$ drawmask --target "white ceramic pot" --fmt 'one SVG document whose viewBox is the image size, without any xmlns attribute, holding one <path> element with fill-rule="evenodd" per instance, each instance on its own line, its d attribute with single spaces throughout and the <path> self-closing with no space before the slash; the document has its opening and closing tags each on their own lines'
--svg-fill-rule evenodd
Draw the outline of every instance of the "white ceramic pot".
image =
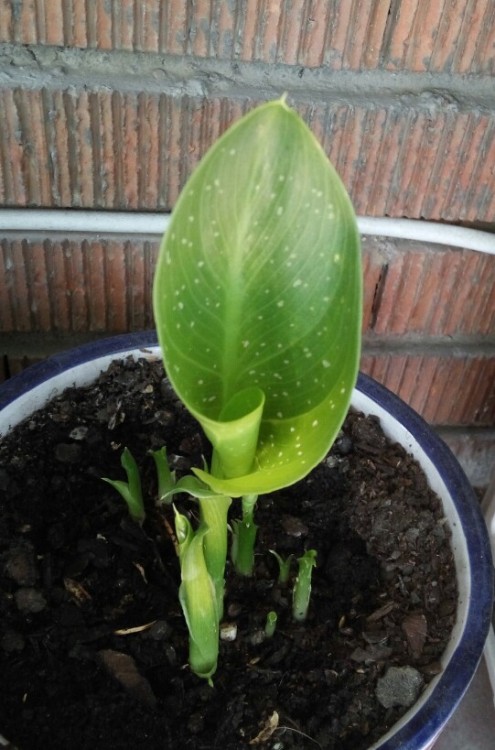
<svg viewBox="0 0 495 750">
<path fill-rule="evenodd" d="M 389 391 L 368 377 L 360 375 L 353 397 L 352 405 L 365 413 L 378 415 L 386 435 L 398 442 L 419 461 L 429 480 L 431 486 L 441 498 L 452 534 L 452 542 L 458 578 L 459 599 L 456 625 L 442 660 L 443 671 L 430 683 L 419 700 L 383 738 L 372 746 L 371 750 L 426 750 L 430 748 L 460 701 L 474 674 L 483 651 L 492 613 L 492 563 L 487 531 L 474 494 L 458 463 L 447 447 L 419 416 Z M 73 385 L 81 386 L 92 382 L 114 359 L 127 356 L 156 357 L 160 354 L 154 332 L 115 336 L 62 353 L 32 367 L 0 386 L 0 436 L 5 434 L 13 427 L 66 388 Z"/>
</svg>

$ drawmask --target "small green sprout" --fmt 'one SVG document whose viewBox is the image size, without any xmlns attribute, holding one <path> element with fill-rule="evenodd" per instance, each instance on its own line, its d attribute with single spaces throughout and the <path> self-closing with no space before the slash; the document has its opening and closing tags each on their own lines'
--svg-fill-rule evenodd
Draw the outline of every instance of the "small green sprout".
<svg viewBox="0 0 495 750">
<path fill-rule="evenodd" d="M 265 627 L 264 631 L 267 638 L 271 638 L 274 634 L 276 629 L 278 617 L 276 611 L 270 611 L 267 615 Z"/>
<path fill-rule="evenodd" d="M 150 451 L 155 464 L 158 481 L 158 504 L 169 503 L 173 500 L 170 494 L 176 484 L 176 474 L 170 470 L 165 446 L 155 451 Z"/>
<path fill-rule="evenodd" d="M 245 576 L 251 576 L 254 568 L 254 550 L 258 528 L 254 520 L 254 510 L 258 496 L 254 494 L 252 495 L 247 495 L 242 498 L 242 519 L 237 519 L 232 522 L 232 539 L 231 556 L 236 572 Z"/>
<path fill-rule="evenodd" d="M 306 620 L 310 600 L 312 571 L 316 564 L 316 556 L 317 554 L 314 548 L 306 551 L 302 557 L 298 559 L 299 570 L 294 584 L 293 595 L 293 603 L 292 610 L 294 619 L 301 622 Z"/>
<path fill-rule="evenodd" d="M 294 557 L 291 553 L 285 560 L 274 550 L 270 550 L 270 553 L 273 554 L 277 561 L 279 566 L 279 571 L 278 582 L 281 584 L 286 584 L 289 579 L 291 565 Z"/>
<path fill-rule="evenodd" d="M 144 521 L 146 516 L 144 507 L 139 469 L 134 458 L 128 449 L 124 448 L 121 457 L 121 464 L 126 472 L 128 481 L 114 480 L 107 478 L 102 479 L 113 486 L 120 494 L 126 503 L 130 514 L 133 519 L 141 525 Z"/>
</svg>

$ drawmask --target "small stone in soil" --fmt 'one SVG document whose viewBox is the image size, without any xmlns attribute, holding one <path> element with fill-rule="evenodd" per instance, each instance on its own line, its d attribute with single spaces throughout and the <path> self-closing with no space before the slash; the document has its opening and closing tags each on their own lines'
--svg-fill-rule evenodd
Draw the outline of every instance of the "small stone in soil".
<svg viewBox="0 0 495 750">
<path fill-rule="evenodd" d="M 72 464 L 77 463 L 81 460 L 82 452 L 81 446 L 75 443 L 59 443 L 55 448 L 55 458 L 62 463 Z"/>
<path fill-rule="evenodd" d="M 34 588 L 28 587 L 24 588 L 20 588 L 14 595 L 17 607 L 22 612 L 26 614 L 37 613 L 43 610 L 46 606 L 47 602 L 41 592 Z"/>
<path fill-rule="evenodd" d="M 85 439 L 88 433 L 89 429 L 87 426 L 78 426 L 71 431 L 69 435 L 70 438 L 77 441 L 81 441 Z"/>
<path fill-rule="evenodd" d="M 264 632 L 260 630 L 256 630 L 251 636 L 250 639 L 251 644 L 255 646 L 259 645 L 265 641 L 266 637 L 266 636 Z"/>
<path fill-rule="evenodd" d="M 383 707 L 388 709 L 396 706 L 409 707 L 416 701 L 424 682 L 423 678 L 417 670 L 409 666 L 402 667 L 390 667 L 382 678 L 378 679 L 375 693 L 378 700 Z"/>
<path fill-rule="evenodd" d="M 220 631 L 220 636 L 221 640 L 229 642 L 235 641 L 237 634 L 237 624 L 233 623 L 226 622 L 221 624 Z"/>
<path fill-rule="evenodd" d="M 307 535 L 309 531 L 307 526 L 299 519 L 295 517 L 286 515 L 282 519 L 281 523 L 284 530 L 288 535 L 294 537 L 299 538 Z"/>
<path fill-rule="evenodd" d="M 5 566 L 5 570 L 8 576 L 20 586 L 33 586 L 36 582 L 38 576 L 36 566 L 36 562 L 34 552 L 31 546 L 24 546 L 16 547 L 10 551 Z"/>
<path fill-rule="evenodd" d="M 162 620 L 157 620 L 151 627 L 148 632 L 145 636 L 157 641 L 166 639 L 171 635 L 172 629 L 170 625 L 166 621 Z"/>
<path fill-rule="evenodd" d="M 108 672 L 130 693 L 139 701 L 153 707 L 156 705 L 156 698 L 147 679 L 140 674 L 135 661 L 131 656 L 111 649 L 105 649 L 98 652 L 101 660 Z"/>
<path fill-rule="evenodd" d="M 22 635 L 14 631 L 7 631 L 3 637 L 1 641 L 1 647 L 5 652 L 10 653 L 17 651 L 22 651 L 25 645 L 25 641 Z"/>
</svg>

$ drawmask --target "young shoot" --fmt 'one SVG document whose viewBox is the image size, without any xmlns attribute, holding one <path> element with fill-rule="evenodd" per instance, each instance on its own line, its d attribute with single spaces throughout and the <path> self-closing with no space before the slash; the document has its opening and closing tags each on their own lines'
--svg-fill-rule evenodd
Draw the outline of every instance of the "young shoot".
<svg viewBox="0 0 495 750">
<path fill-rule="evenodd" d="M 141 524 L 144 522 L 146 516 L 144 507 L 139 469 L 134 458 L 128 449 L 124 448 L 121 457 L 121 465 L 125 469 L 127 476 L 127 482 L 120 480 L 114 480 L 107 478 L 103 478 L 103 480 L 113 486 L 119 493 L 126 503 L 132 519 Z"/>
<path fill-rule="evenodd" d="M 316 558 L 317 554 L 314 548 L 306 551 L 302 557 L 298 559 L 299 570 L 294 584 L 292 613 L 295 620 L 301 622 L 306 620 L 310 601 L 311 587 L 312 571 L 316 564 Z"/>
<path fill-rule="evenodd" d="M 278 583 L 282 584 L 287 584 L 289 579 L 291 565 L 294 557 L 291 553 L 285 560 L 274 550 L 270 550 L 270 552 L 277 560 L 279 567 Z"/>
<path fill-rule="evenodd" d="M 206 565 L 203 542 L 208 533 L 208 527 L 202 523 L 194 532 L 188 518 L 176 511 L 175 527 L 179 548 L 179 557 L 181 565 L 181 583 L 179 591 L 179 598 L 189 632 L 189 661 L 191 668 L 198 676 L 203 677 L 210 682 L 217 666 L 219 642 L 219 614 L 215 587 Z"/>
<path fill-rule="evenodd" d="M 247 495 L 242 498 L 242 519 L 237 519 L 232 522 L 232 537 L 231 558 L 237 573 L 246 576 L 251 576 L 254 568 L 254 553 L 257 531 L 258 528 L 254 520 L 254 510 L 258 495 Z"/>
<path fill-rule="evenodd" d="M 176 484 L 176 474 L 170 470 L 165 446 L 155 451 L 150 451 L 155 464 L 158 482 L 158 494 L 157 503 L 160 504 L 169 503 L 173 500 L 170 494 Z"/>
<path fill-rule="evenodd" d="M 209 495 L 200 500 L 203 533 L 197 539 L 217 595 L 221 597 L 227 533 L 226 498 L 243 498 L 242 518 L 234 530 L 234 560 L 239 572 L 251 573 L 256 531 L 253 512 L 257 495 L 284 488 L 306 476 L 325 456 L 345 419 L 356 378 L 360 351 L 361 305 L 360 243 L 354 212 L 344 187 L 309 128 L 282 98 L 254 109 L 225 132 L 204 157 L 181 192 L 161 246 L 154 281 L 152 306 L 167 376 L 181 401 L 200 423 L 213 448 L 211 467 L 192 470 Z M 188 596 L 186 620 L 194 622 L 195 599 Z M 214 614 L 209 632 L 218 627 Z"/>
<path fill-rule="evenodd" d="M 276 611 L 270 611 L 267 615 L 264 631 L 267 638 L 271 638 L 274 634 L 276 629 L 278 617 Z"/>
</svg>

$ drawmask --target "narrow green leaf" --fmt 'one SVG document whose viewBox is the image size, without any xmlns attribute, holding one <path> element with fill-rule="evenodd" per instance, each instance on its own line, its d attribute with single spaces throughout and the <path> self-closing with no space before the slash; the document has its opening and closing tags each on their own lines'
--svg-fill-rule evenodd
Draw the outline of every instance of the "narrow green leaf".
<svg viewBox="0 0 495 750">
<path fill-rule="evenodd" d="M 279 566 L 279 571 L 278 582 L 281 584 L 285 584 L 289 581 L 290 569 L 291 565 L 294 555 L 290 554 L 286 559 L 282 558 L 275 550 L 269 550 L 271 554 L 273 554 L 277 561 Z"/>
<path fill-rule="evenodd" d="M 158 481 L 158 504 L 169 501 L 172 498 L 170 494 L 175 486 L 175 473 L 170 470 L 165 446 L 155 451 L 150 451 L 155 464 Z"/>
<path fill-rule="evenodd" d="M 165 500 L 167 501 L 177 494 L 185 493 L 190 495 L 196 499 L 207 497 L 215 497 L 219 494 L 212 490 L 195 476 L 187 475 L 177 481 L 175 485 L 166 492 L 164 496 Z"/>
<path fill-rule="evenodd" d="M 352 206 L 341 182 L 318 143 L 300 117 L 281 100 L 256 108 L 229 129 L 207 154 L 186 185 L 177 204 L 161 248 L 154 283 L 154 307 L 157 330 L 167 372 L 177 393 L 205 430 L 216 448 L 211 473 L 197 470 L 196 475 L 218 493 L 234 496 L 272 491 L 299 480 L 321 460 L 335 438 L 346 414 L 357 374 L 360 346 L 361 306 L 360 242 Z"/>
<path fill-rule="evenodd" d="M 121 464 L 126 472 L 128 481 L 114 480 L 107 478 L 101 478 L 116 489 L 127 504 L 130 515 L 137 522 L 141 524 L 144 522 L 146 516 L 144 506 L 139 470 L 135 460 L 128 448 L 124 448 L 121 457 Z"/>
</svg>

